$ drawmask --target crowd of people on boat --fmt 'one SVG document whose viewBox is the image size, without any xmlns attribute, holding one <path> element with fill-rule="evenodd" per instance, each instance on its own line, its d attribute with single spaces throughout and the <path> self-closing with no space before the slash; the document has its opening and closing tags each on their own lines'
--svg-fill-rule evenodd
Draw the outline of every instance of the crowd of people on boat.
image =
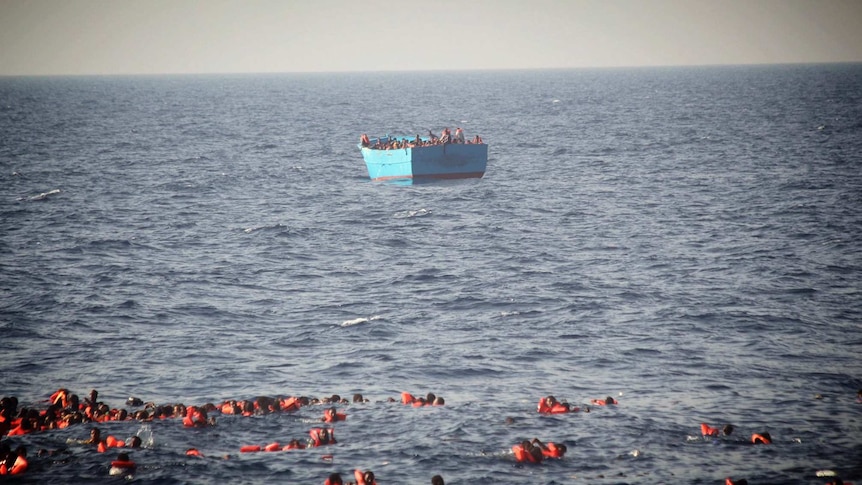
<svg viewBox="0 0 862 485">
<path fill-rule="evenodd" d="M 59 389 L 48 397 L 45 407 L 20 406 L 17 398 L 12 396 L 0 398 L 0 475 L 22 475 L 30 468 L 26 444 L 14 443 L 26 435 L 88 424 L 92 425 L 86 438 L 66 440 L 68 444 L 92 447 L 100 454 L 117 449 L 118 455 L 110 463 L 109 475 L 132 475 L 138 468 L 128 453 L 143 446 L 140 436 L 121 439 L 111 435 L 104 435 L 97 425 L 113 421 L 149 421 L 175 418 L 181 422 L 183 427 L 193 428 L 217 425 L 215 415 L 259 416 L 273 413 L 294 412 L 309 406 L 321 405 L 325 407 L 319 421 L 326 425 L 312 427 L 306 438 L 292 438 L 285 444 L 275 441 L 263 444 L 240 445 L 239 453 L 286 451 L 337 444 L 334 423 L 348 420 L 345 405 L 370 402 L 360 394 L 354 394 L 351 401 L 336 394 L 321 398 L 302 396 L 263 396 L 242 400 L 226 400 L 218 404 L 186 405 L 180 403 L 160 405 L 131 397 L 125 403 L 128 409 L 112 407 L 101 401 L 95 389 L 83 401 L 68 389 Z M 567 451 L 567 444 L 550 441 L 544 442 L 536 438 L 523 440 L 511 447 L 515 461 L 524 464 L 540 464 L 549 459 L 563 459 Z M 619 401 L 610 396 L 603 399 L 591 399 L 588 404 L 574 405 L 550 395 L 539 398 L 537 412 L 544 415 L 555 415 L 591 411 L 590 406 L 611 407 L 619 405 Z M 446 405 L 443 398 L 430 392 L 422 397 L 403 391 L 399 399 L 389 397 L 384 401 L 416 407 Z M 354 481 L 344 481 L 340 473 L 330 473 L 324 484 L 376 485 L 375 475 L 371 470 L 353 470 Z M 736 430 L 733 425 L 727 424 L 719 428 L 700 422 L 700 432 L 704 440 L 726 439 Z M 772 445 L 773 439 L 768 431 L 754 432 L 749 439 L 741 442 L 756 445 Z M 69 451 L 40 449 L 37 456 L 41 458 Z M 746 485 L 747 480 L 728 478 L 725 485 Z M 197 448 L 188 448 L 186 456 L 204 457 Z M 838 485 L 845 483 L 834 473 L 829 484 Z M 443 485 L 443 478 L 437 474 L 432 479 L 432 485 Z M 857 401 L 862 404 L 862 390 L 857 395 Z M 221 458 L 231 458 L 228 453 Z"/>
<path fill-rule="evenodd" d="M 366 134 L 362 134 L 360 138 L 360 144 L 362 147 L 381 150 L 386 150 L 421 147 L 451 144 L 482 144 L 484 143 L 481 137 L 477 135 L 470 139 L 466 139 L 462 128 L 457 127 L 453 134 L 449 128 L 444 128 L 439 137 L 429 129 L 427 136 L 423 137 L 418 134 L 413 138 L 403 137 L 404 138 L 390 137 L 376 138 L 373 144 Z"/>
</svg>

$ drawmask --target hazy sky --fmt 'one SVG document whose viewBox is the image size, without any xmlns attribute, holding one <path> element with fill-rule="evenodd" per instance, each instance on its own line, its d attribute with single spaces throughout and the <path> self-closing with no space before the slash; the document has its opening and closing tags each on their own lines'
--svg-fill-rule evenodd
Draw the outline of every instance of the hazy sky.
<svg viewBox="0 0 862 485">
<path fill-rule="evenodd" d="M 862 61 L 862 0 L 420 0 L 199 0 L 0 0 L 0 75 L 199 73 L 537 68 Z"/>
</svg>

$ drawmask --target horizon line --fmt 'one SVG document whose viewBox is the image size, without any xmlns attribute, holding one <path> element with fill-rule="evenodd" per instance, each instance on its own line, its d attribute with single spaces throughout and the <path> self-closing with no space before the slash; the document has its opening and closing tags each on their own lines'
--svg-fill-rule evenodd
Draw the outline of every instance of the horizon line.
<svg viewBox="0 0 862 485">
<path fill-rule="evenodd" d="M 467 68 L 415 69 L 344 70 L 278 71 L 212 71 L 190 72 L 161 72 L 155 73 L 145 72 L 91 73 L 64 73 L 30 74 L 23 73 L 11 74 L 0 74 L 0 78 L 75 77 L 142 77 L 221 76 L 268 75 L 310 75 L 333 74 L 388 74 L 478 72 L 515 72 L 548 71 L 603 70 L 628 69 L 706 68 L 721 67 L 791 66 L 820 65 L 845 65 L 862 64 L 861 61 L 813 61 L 733 63 L 677 64 L 631 65 L 552 67 L 537 67 Z"/>
</svg>

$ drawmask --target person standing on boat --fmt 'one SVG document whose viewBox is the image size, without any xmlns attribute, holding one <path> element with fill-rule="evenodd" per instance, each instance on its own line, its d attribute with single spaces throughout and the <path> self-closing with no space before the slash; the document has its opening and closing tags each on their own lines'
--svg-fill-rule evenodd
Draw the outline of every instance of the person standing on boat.
<svg viewBox="0 0 862 485">
<path fill-rule="evenodd" d="M 463 132 L 461 128 L 457 126 L 454 137 L 454 141 L 455 143 L 464 144 L 465 142 L 465 137 Z"/>
<path fill-rule="evenodd" d="M 449 129 L 448 128 L 444 128 L 440 138 L 440 143 L 446 144 L 451 143 L 452 139 L 451 138 L 451 133 Z"/>
</svg>

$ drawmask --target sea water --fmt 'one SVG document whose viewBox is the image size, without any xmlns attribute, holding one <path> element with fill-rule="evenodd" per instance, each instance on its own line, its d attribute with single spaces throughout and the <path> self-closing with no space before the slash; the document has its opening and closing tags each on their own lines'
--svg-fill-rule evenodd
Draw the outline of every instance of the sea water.
<svg viewBox="0 0 862 485">
<path fill-rule="evenodd" d="M 248 417 L 217 415 L 214 428 L 184 429 L 179 420 L 105 422 L 102 434 L 146 437 L 144 448 L 133 452 L 138 483 L 322 483 L 330 473 L 372 469 L 380 483 L 427 483 L 438 473 L 449 483 L 722 483 L 726 476 L 773 484 L 826 483 L 815 471 L 831 468 L 848 480 L 862 481 L 862 358 L 862 65 L 849 64 L 580 70 L 108 77 L 0 78 L 0 394 L 43 409 L 48 396 L 62 386 L 84 397 L 93 389 L 111 407 L 123 407 L 129 395 L 157 403 L 199 404 L 267 395 L 346 396 L 361 392 L 370 402 L 339 407 L 349 418 L 335 425 L 338 445 L 290 452 L 239 454 L 240 446 L 307 438 L 325 408 L 311 405 L 295 413 Z M 480 135 L 490 146 L 484 179 L 407 186 L 371 183 L 357 146 L 359 135 L 438 133 L 445 127 Z M 90 483 L 106 480 L 113 454 L 66 442 L 87 437 L 92 424 L 5 439 L 30 449 L 30 469 L 22 479 L 40 483 Z M 567 444 L 566 457 L 531 466 L 515 463 L 510 446 L 533 437 Z M 542 417 L 536 412 L 538 398 L 550 394 L 592 411 Z M 403 393 L 443 395 L 446 406 L 416 408 L 386 401 Z M 699 423 L 736 425 L 730 438 L 703 439 Z M 773 446 L 750 446 L 750 434 L 770 432 Z M 617 398 L 618 406 L 592 406 L 591 399 Z M 202 451 L 204 458 L 185 456 L 190 446 Z"/>
</svg>

